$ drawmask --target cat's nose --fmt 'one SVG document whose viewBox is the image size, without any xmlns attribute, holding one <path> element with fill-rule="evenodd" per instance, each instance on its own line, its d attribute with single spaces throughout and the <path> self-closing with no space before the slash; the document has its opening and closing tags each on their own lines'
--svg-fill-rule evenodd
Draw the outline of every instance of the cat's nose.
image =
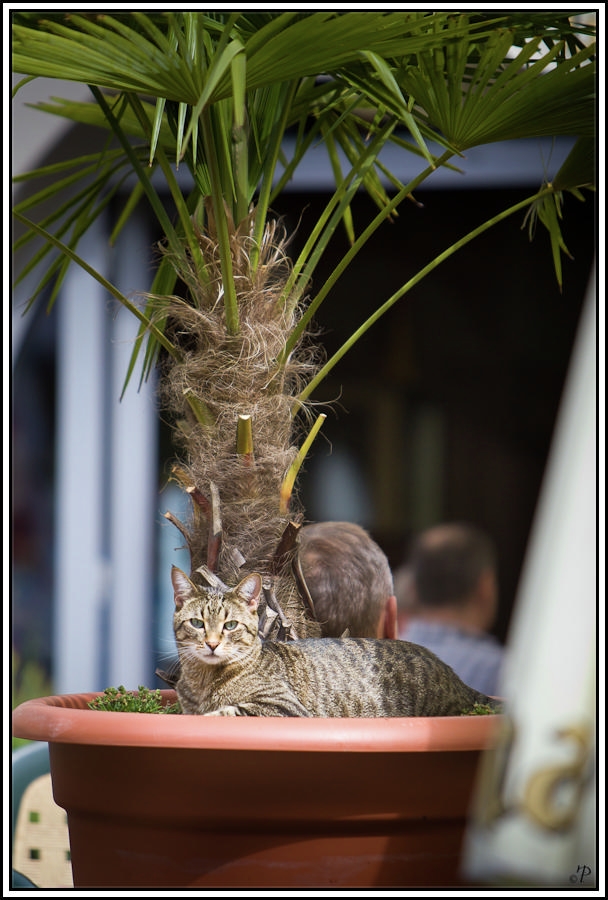
<svg viewBox="0 0 608 900">
<path fill-rule="evenodd" d="M 219 641 L 206 641 L 206 645 L 207 645 L 213 653 L 219 644 Z"/>
</svg>

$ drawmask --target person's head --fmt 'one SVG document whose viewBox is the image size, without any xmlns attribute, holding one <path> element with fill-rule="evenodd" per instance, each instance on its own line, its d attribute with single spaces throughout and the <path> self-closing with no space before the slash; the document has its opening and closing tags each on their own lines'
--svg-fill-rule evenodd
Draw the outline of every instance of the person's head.
<svg viewBox="0 0 608 900">
<path fill-rule="evenodd" d="M 348 522 L 322 522 L 304 526 L 300 532 L 300 566 L 315 607 L 315 612 L 324 637 L 341 637 L 347 628 L 350 637 L 397 637 L 397 616 L 392 575 L 387 557 L 379 546 L 362 527 Z"/>
<path fill-rule="evenodd" d="M 492 626 L 497 612 L 498 592 L 496 570 L 497 563 L 495 545 L 487 535 L 475 527 L 461 523 L 436 525 L 419 534 L 413 543 L 408 560 L 414 609 L 417 613 L 433 615 L 438 618 L 447 615 L 461 616 L 480 629 L 487 630 Z"/>
</svg>

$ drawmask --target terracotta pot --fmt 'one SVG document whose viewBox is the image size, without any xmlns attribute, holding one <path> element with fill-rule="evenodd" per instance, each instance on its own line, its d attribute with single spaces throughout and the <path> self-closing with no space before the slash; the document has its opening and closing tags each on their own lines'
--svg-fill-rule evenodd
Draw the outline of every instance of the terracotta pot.
<svg viewBox="0 0 608 900">
<path fill-rule="evenodd" d="M 54 797 L 67 810 L 75 887 L 105 888 L 254 887 L 312 888 L 462 886 L 459 876 L 460 847 L 480 750 L 493 744 L 500 716 L 380 719 L 226 718 L 102 712 L 89 710 L 86 703 L 98 694 L 78 694 L 27 701 L 12 712 L 14 735 L 49 742 Z M 174 691 L 162 691 L 166 702 L 175 701 Z"/>
</svg>

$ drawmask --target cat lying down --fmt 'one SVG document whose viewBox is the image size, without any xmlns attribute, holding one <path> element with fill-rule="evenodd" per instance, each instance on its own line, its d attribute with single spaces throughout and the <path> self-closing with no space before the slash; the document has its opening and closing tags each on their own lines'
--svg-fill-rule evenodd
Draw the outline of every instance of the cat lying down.
<svg viewBox="0 0 608 900">
<path fill-rule="evenodd" d="M 448 665 L 426 648 L 405 641 L 358 638 L 320 638 L 287 642 L 261 641 L 258 632 L 258 604 L 263 587 L 260 574 L 247 575 L 235 588 L 229 588 L 204 566 L 198 570 L 206 584 L 194 584 L 184 572 L 173 566 L 172 573 L 175 601 L 174 628 L 179 655 L 179 674 L 176 691 L 183 713 L 214 716 L 380 717 L 461 715 L 481 703 L 499 711 L 499 703 L 465 685 Z"/>
</svg>

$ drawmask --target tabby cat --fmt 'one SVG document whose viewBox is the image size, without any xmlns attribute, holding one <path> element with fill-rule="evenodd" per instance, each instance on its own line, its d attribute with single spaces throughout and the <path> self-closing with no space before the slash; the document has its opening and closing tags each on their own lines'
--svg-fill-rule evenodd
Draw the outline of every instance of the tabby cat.
<svg viewBox="0 0 608 900">
<path fill-rule="evenodd" d="M 262 577 L 258 574 L 247 575 L 235 588 L 228 588 L 204 566 L 197 570 L 205 585 L 194 584 L 183 571 L 173 566 L 172 577 L 175 599 L 174 629 L 180 660 L 180 675 L 175 688 L 183 713 L 216 716 L 379 717 L 460 715 L 477 703 L 498 707 L 496 702 L 464 684 L 447 664 L 423 647 L 404 641 L 359 638 L 307 639 L 288 642 L 262 642 L 258 633 L 258 605 L 262 592 Z"/>
</svg>

